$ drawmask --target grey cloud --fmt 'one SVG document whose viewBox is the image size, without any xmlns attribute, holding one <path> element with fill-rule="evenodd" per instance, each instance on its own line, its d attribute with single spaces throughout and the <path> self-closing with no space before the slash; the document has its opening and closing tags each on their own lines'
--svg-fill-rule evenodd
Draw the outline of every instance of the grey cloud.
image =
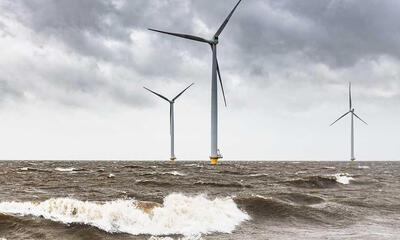
<svg viewBox="0 0 400 240">
<path fill-rule="evenodd" d="M 400 31 L 400 17 L 398 13 L 399 3 L 395 1 L 376 1 L 372 0 L 362 1 L 339 0 L 303 1 L 285 0 L 287 1 L 258 1 L 245 6 L 238 25 L 236 36 L 241 36 L 237 43 L 243 46 L 242 55 L 247 53 L 253 57 L 259 55 L 267 56 L 271 54 L 301 51 L 308 57 L 317 62 L 323 62 L 332 67 L 348 67 L 353 65 L 362 58 L 385 54 L 400 58 Z"/>
<path fill-rule="evenodd" d="M 7 100 L 15 101 L 16 100 L 20 100 L 24 98 L 23 92 L 19 89 L 19 87 L 14 85 L 8 81 L 4 80 L 5 79 L 0 79 L 0 92 L 1 100 L 0 102 Z"/>
<path fill-rule="evenodd" d="M 35 33 L 45 46 L 54 40 L 64 47 L 65 53 L 89 58 L 94 62 L 104 62 L 110 64 L 115 68 L 122 68 L 129 72 L 129 77 L 121 77 L 116 81 L 109 81 L 95 68 L 83 72 L 77 69 L 59 66 L 49 69 L 47 74 L 39 73 L 40 79 L 53 88 L 60 88 L 66 90 L 61 92 L 75 91 L 83 96 L 100 93 L 108 96 L 116 101 L 139 106 L 143 105 L 139 91 L 143 81 L 154 83 L 160 82 L 196 80 L 210 77 L 206 69 L 198 69 L 188 70 L 190 64 L 182 57 L 183 53 L 209 66 L 210 51 L 207 46 L 153 33 L 146 33 L 152 51 L 145 52 L 142 46 L 136 45 L 130 36 L 133 31 L 147 31 L 146 27 L 150 27 L 186 33 L 198 33 L 196 21 L 201 20 L 211 32 L 216 30 L 237 1 L 189 0 L 137 0 L 133 1 L 115 0 L 84 1 L 74 0 L 33 0 L 31 1 L 8 1 L 4 8 Z M 316 84 L 339 84 L 336 78 L 321 79 L 313 70 L 316 65 L 323 64 L 331 71 L 337 71 L 339 77 L 343 69 L 362 71 L 356 64 L 363 60 L 374 61 L 382 56 L 390 56 L 395 60 L 400 58 L 400 16 L 397 11 L 400 3 L 388 0 L 377 1 L 371 0 L 362 1 L 346 0 L 312 0 L 308 1 L 286 0 L 281 1 L 267 0 L 247 0 L 242 3 L 221 37 L 220 54 L 223 73 L 229 91 L 231 75 L 239 76 L 255 87 L 269 86 L 276 81 L 280 81 L 284 84 L 291 84 L 295 81 L 304 81 L 303 85 Z M 382 82 L 364 81 L 367 88 L 376 83 L 383 88 L 400 89 L 397 75 Z M 353 73 L 348 75 L 359 81 L 365 77 L 361 74 Z M 112 47 L 107 46 L 107 41 L 118 43 Z M 132 81 L 124 85 L 121 80 Z M 400 94 L 396 92 L 390 95 L 396 97 Z M 300 71 L 304 76 L 298 77 Z M 324 85 L 319 89 L 327 89 Z"/>
</svg>

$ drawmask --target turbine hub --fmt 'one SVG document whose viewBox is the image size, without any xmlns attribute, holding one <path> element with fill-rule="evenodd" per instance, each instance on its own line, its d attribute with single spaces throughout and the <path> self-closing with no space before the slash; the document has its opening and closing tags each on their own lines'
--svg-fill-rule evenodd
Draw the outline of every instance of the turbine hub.
<svg viewBox="0 0 400 240">
<path fill-rule="evenodd" d="M 213 44 L 217 45 L 219 42 L 219 41 L 218 37 L 214 37 L 214 39 L 212 41 Z"/>
</svg>

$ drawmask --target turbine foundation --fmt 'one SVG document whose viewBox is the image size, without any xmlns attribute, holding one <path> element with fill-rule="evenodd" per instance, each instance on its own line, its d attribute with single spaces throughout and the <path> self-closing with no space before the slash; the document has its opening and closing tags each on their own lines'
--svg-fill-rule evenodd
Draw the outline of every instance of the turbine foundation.
<svg viewBox="0 0 400 240">
<path fill-rule="evenodd" d="M 210 157 L 210 161 L 211 165 L 216 166 L 214 165 L 218 165 L 218 160 L 222 158 L 223 157 L 220 156 L 216 157 Z"/>
</svg>

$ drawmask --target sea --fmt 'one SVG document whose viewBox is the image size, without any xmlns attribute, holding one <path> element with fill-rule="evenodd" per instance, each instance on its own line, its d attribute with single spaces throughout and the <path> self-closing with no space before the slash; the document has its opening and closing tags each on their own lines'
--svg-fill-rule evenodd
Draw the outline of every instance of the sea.
<svg viewBox="0 0 400 240">
<path fill-rule="evenodd" d="M 213 166 L 203 161 L 196 162 L 128 161 L 0 161 L 0 240 L 30 239 L 103 240 L 130 240 L 143 239 L 147 240 L 256 239 L 360 239 L 400 239 L 400 162 L 320 162 L 312 161 L 290 162 L 269 161 L 237 162 L 221 161 L 219 166 Z"/>
</svg>

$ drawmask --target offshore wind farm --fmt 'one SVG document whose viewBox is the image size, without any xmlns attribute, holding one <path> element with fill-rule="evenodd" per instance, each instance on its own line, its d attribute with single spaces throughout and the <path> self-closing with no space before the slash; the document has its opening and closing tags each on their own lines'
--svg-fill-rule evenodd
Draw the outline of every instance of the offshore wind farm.
<svg viewBox="0 0 400 240">
<path fill-rule="evenodd" d="M 90 1 L 64 0 L 29 1 L 1 0 L 0 6 L 0 90 L 0 240 L 31 239 L 161 240 L 328 239 L 397 240 L 400 233 L 400 169 L 398 141 L 399 129 L 400 78 L 399 1 L 367 1 L 229 0 L 112 0 Z M 347 111 L 328 126 L 343 109 L 344 96 Z"/>
</svg>

